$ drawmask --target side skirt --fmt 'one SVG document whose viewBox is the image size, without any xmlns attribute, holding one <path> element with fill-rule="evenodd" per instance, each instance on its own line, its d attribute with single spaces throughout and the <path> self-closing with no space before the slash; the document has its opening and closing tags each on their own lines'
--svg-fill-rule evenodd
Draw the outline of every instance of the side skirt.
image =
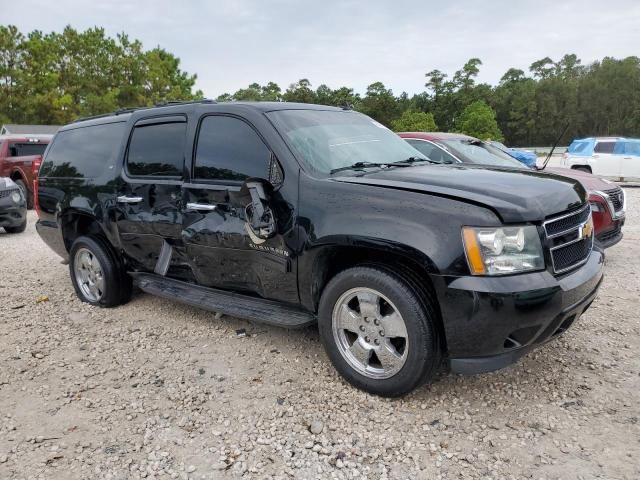
<svg viewBox="0 0 640 480">
<path fill-rule="evenodd" d="M 172 279 L 155 274 L 132 272 L 128 272 L 135 284 L 144 292 L 164 298 L 181 302 L 189 305 L 207 310 L 271 325 L 287 328 L 301 328 L 317 322 L 315 315 L 299 308 L 278 302 L 222 290 L 204 287 Z"/>
</svg>

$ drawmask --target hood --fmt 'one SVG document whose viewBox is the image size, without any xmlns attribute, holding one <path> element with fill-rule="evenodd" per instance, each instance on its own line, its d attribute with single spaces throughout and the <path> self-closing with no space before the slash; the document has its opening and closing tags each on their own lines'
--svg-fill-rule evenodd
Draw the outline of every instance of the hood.
<svg viewBox="0 0 640 480">
<path fill-rule="evenodd" d="M 366 174 L 333 178 L 337 181 L 419 192 L 448 197 L 483 205 L 495 211 L 504 223 L 535 222 L 584 204 L 586 200 L 586 191 L 578 181 L 564 177 L 547 173 L 543 174 L 530 170 L 505 169 L 496 167 L 461 165 L 423 165 L 403 168 L 392 168 Z"/>
<path fill-rule="evenodd" d="M 601 177 L 596 176 L 590 173 L 578 170 L 565 168 L 546 168 L 541 172 L 547 172 L 555 175 L 559 175 L 578 180 L 584 187 L 588 191 L 599 191 L 610 190 L 616 187 L 616 184 Z"/>
</svg>

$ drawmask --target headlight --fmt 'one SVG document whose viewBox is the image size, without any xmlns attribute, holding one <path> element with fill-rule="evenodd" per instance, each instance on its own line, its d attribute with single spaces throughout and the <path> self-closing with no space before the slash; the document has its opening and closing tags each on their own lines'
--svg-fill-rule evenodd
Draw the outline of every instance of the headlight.
<svg viewBox="0 0 640 480">
<path fill-rule="evenodd" d="M 14 191 L 11 195 L 11 197 L 14 203 L 19 204 L 17 203 L 21 203 L 22 199 L 22 195 L 20 191 Z"/>
<path fill-rule="evenodd" d="M 473 275 L 502 275 L 544 269 L 544 259 L 540 240 L 536 226 L 521 226 L 517 227 L 487 228 L 483 227 L 463 227 L 463 240 L 468 264 Z"/>
</svg>

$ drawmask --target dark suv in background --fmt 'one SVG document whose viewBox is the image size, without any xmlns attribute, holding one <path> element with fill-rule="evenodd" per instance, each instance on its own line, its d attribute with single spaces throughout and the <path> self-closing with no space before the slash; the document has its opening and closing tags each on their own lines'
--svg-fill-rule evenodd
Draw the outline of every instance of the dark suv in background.
<svg viewBox="0 0 640 480">
<path fill-rule="evenodd" d="M 300 327 L 317 322 L 325 350 L 338 371 L 354 385 L 379 395 L 400 395 L 429 380 L 443 359 L 455 373 L 478 373 L 510 365 L 529 350 L 563 333 L 591 305 L 603 276 L 603 253 L 593 247 L 592 220 L 586 192 L 578 182 L 559 176 L 462 165 L 436 165 L 375 120 L 347 109 L 291 103 L 216 103 L 204 101 L 124 111 L 67 125 L 58 132 L 45 156 L 39 177 L 39 234 L 52 249 L 70 261 L 71 279 L 79 298 L 96 306 L 113 307 L 129 300 L 133 282 L 146 292 L 219 312 L 286 327 Z"/>
</svg>

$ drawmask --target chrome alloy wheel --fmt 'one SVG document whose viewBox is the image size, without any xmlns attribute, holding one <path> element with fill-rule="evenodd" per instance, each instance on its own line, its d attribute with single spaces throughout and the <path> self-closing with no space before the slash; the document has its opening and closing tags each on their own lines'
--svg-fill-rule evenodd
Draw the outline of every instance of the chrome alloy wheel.
<svg viewBox="0 0 640 480">
<path fill-rule="evenodd" d="M 81 248 L 75 253 L 74 266 L 74 271 L 76 282 L 86 299 L 91 302 L 98 302 L 103 296 L 105 285 L 104 276 L 101 264 L 94 254 L 89 250 L 85 248 Z"/>
<path fill-rule="evenodd" d="M 360 287 L 348 290 L 340 296 L 334 307 L 332 315 L 332 331 L 338 350 L 351 367 L 364 376 L 374 379 L 387 379 L 398 373 L 406 362 L 409 346 L 406 324 L 394 304 L 382 294 L 370 288 Z"/>
</svg>

